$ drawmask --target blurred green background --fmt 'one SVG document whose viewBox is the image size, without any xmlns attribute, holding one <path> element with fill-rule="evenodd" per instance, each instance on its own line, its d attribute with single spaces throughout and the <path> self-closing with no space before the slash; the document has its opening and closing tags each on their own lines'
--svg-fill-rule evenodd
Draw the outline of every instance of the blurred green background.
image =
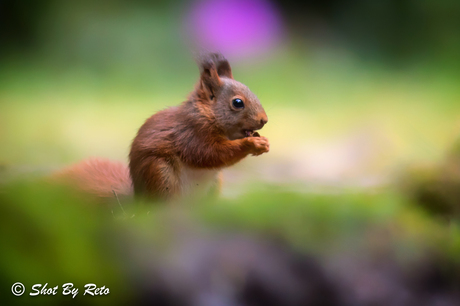
<svg viewBox="0 0 460 306">
<path fill-rule="evenodd" d="M 16 279 L 45 283 L 48 276 L 58 283 L 65 279 L 76 282 L 97 281 L 98 277 L 113 280 L 115 288 L 123 288 L 122 265 L 117 262 L 99 266 L 109 248 L 82 237 L 90 233 L 94 238 L 113 225 L 101 212 L 87 211 L 78 204 L 86 201 L 66 192 L 42 190 L 41 185 L 8 185 L 11 180 L 46 175 L 65 166 L 93 156 L 127 161 L 130 144 L 143 121 L 157 111 L 183 102 L 199 77 L 193 55 L 200 49 L 221 51 L 230 61 L 235 79 L 242 82 L 258 95 L 271 121 L 260 133 L 270 140 L 271 152 L 256 158 L 250 157 L 224 172 L 223 213 L 210 204 L 199 205 L 195 212 L 211 226 L 230 223 L 233 228 L 276 233 L 300 249 L 344 250 L 360 244 L 372 249 L 381 237 L 369 229 L 389 228 L 390 245 L 410 258 L 430 247 L 452 259 L 459 254 L 459 234 L 460 196 L 447 197 L 458 216 L 446 223 L 414 206 L 414 197 L 406 197 L 397 187 L 429 178 L 442 187 L 447 180 L 452 187 L 439 191 L 444 194 L 459 190 L 459 159 L 449 157 L 460 131 L 460 2 L 452 0 L 426 1 L 401 0 L 287 1 L 190 1 L 103 0 L 99 1 L 0 1 L 0 182 L 6 185 L 2 189 L 2 244 L 8 252 L 2 252 L 2 271 L 7 271 L 0 285 L 8 290 Z M 457 174 L 414 174 L 400 181 L 409 165 L 438 165 L 446 171 L 453 168 Z M 54 269 L 42 270 L 31 276 L 29 270 L 47 263 L 49 253 L 55 255 Z M 71 265 L 73 253 L 82 255 L 77 269 Z M 65 238 L 73 232 L 78 243 L 68 244 Z M 29 240 L 49 243 L 29 246 Z M 118 230 L 109 230 L 108 236 L 113 238 Z M 222 19 L 222 24 L 214 21 L 215 15 Z M 43 236 L 30 236 L 43 230 Z"/>
<path fill-rule="evenodd" d="M 457 1 L 405 1 L 312 1 L 301 4 L 291 1 L 270 4 L 277 18 L 275 22 L 276 36 L 268 47 L 241 54 L 226 46 L 217 45 L 230 60 L 236 78 L 250 87 L 260 98 L 271 121 L 262 132 L 272 143 L 270 154 L 257 159 L 251 158 L 239 169 L 251 168 L 265 174 L 255 177 L 318 183 L 337 184 L 346 181 L 356 184 L 375 184 L 383 181 L 405 163 L 414 161 L 429 162 L 439 160 L 458 136 L 459 118 L 460 8 Z M 29 1 L 23 2 L 3 1 L 1 10 L 0 91 L 0 164 L 17 167 L 19 171 L 63 166 L 91 156 L 105 157 L 126 161 L 130 143 L 145 119 L 158 110 L 184 101 L 198 79 L 198 71 L 193 59 L 195 50 L 214 47 L 200 42 L 189 29 L 195 26 L 188 21 L 197 4 L 211 4 L 216 1 L 185 2 L 181 1 Z M 248 30 L 244 29 L 227 39 L 239 49 L 251 48 L 238 40 Z M 230 18 L 236 24 L 243 22 L 237 10 Z M 263 31 L 267 24 L 253 25 L 255 31 Z M 263 8 L 267 1 L 252 1 Z"/>
</svg>

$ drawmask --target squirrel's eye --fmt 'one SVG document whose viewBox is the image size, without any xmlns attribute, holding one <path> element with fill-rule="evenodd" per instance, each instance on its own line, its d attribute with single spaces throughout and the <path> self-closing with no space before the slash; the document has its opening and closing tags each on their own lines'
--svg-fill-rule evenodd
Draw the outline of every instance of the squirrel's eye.
<svg viewBox="0 0 460 306">
<path fill-rule="evenodd" d="M 235 108 L 240 109 L 244 108 L 244 103 L 241 99 L 237 98 L 233 100 L 232 103 Z"/>
</svg>

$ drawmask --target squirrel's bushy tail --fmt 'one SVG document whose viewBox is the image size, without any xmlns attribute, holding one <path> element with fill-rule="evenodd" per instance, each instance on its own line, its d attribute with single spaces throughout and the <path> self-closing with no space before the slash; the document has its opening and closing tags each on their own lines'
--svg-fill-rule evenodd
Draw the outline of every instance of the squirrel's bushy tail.
<svg viewBox="0 0 460 306">
<path fill-rule="evenodd" d="M 64 169 L 53 175 L 53 178 L 63 183 L 70 184 L 74 187 L 86 193 L 92 194 L 102 198 L 109 198 L 114 197 L 114 191 L 119 196 L 129 196 L 133 194 L 132 182 L 130 176 L 128 166 L 122 163 L 104 159 L 93 158 L 93 159 L 86 160 Z"/>
</svg>

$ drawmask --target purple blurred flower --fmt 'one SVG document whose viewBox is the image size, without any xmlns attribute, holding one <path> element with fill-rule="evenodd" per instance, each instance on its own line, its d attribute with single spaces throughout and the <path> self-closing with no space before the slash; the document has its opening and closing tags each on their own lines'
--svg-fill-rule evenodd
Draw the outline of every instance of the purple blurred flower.
<svg viewBox="0 0 460 306">
<path fill-rule="evenodd" d="M 268 50 L 272 47 L 279 41 L 281 33 L 281 19 L 276 9 L 270 2 L 263 0 L 202 0 L 194 3 L 189 13 L 187 26 L 194 41 L 199 47 L 222 52 L 228 54 L 239 56 L 255 55 Z"/>
</svg>

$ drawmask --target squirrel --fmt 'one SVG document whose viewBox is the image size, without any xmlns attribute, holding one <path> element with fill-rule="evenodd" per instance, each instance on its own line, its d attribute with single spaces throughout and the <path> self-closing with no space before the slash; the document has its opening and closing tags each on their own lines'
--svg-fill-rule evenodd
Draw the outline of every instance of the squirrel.
<svg viewBox="0 0 460 306">
<path fill-rule="evenodd" d="M 219 192 L 221 184 L 220 170 L 238 162 L 250 154 L 256 156 L 269 152 L 269 140 L 255 131 L 260 129 L 268 122 L 268 118 L 258 98 L 247 86 L 233 79 L 231 67 L 226 58 L 220 53 L 203 54 L 199 59 L 200 77 L 195 89 L 181 105 L 168 108 L 158 112 L 146 120 L 139 130 L 133 141 L 129 155 L 129 166 L 106 160 L 92 159 L 73 166 L 60 172 L 57 177 L 70 179 L 80 189 L 104 198 L 110 198 L 118 194 L 122 196 L 133 194 L 137 197 L 168 201 L 200 193 L 204 195 Z"/>
</svg>

